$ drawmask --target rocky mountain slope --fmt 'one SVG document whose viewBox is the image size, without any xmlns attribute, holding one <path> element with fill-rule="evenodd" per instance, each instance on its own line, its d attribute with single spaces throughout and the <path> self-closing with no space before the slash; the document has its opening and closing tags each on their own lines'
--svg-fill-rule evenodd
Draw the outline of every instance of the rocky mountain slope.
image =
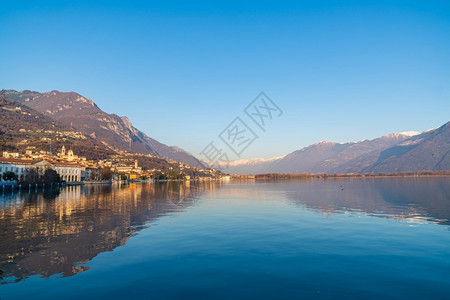
<svg viewBox="0 0 450 300">
<path fill-rule="evenodd" d="M 89 159 L 95 159 L 104 158 L 114 153 L 113 150 L 67 125 L 53 119 L 16 101 L 10 99 L 0 94 L 0 149 L 8 151 L 25 151 L 25 149 L 30 147 L 39 150 L 50 151 L 50 141 L 51 139 L 53 149 L 58 149 L 64 145 L 73 149 L 79 156 L 85 156 Z"/>
<path fill-rule="evenodd" d="M 193 166 L 199 166 L 200 162 L 192 155 L 185 151 L 177 147 L 171 147 L 161 143 L 149 137 L 144 133 L 134 127 L 127 117 L 121 117 L 115 114 L 108 114 L 101 110 L 93 101 L 74 92 L 65 92 L 53 91 L 46 93 L 41 93 L 27 90 L 19 92 L 14 90 L 6 90 L 2 91 L 6 96 L 22 103 L 42 113 L 43 114 L 72 127 L 114 149 L 145 154 L 150 154 L 186 163 Z"/>
<path fill-rule="evenodd" d="M 0 95 L 0 156 L 2 151 L 18 152 L 24 153 L 28 148 L 37 152 L 44 151 L 49 152 L 51 148 L 53 153 L 59 151 L 63 145 L 68 149 L 72 149 L 76 155 L 85 157 L 89 160 L 95 160 L 106 159 L 118 165 L 133 165 L 135 160 L 138 160 L 140 166 L 145 170 L 150 170 L 154 169 L 166 171 L 182 172 L 193 177 L 197 176 L 208 177 L 217 175 L 217 172 L 204 171 L 196 168 L 191 168 L 174 161 L 146 154 L 127 153 L 119 152 L 91 137 L 86 135 L 70 126 L 55 120 L 21 103 Z"/>
</svg>

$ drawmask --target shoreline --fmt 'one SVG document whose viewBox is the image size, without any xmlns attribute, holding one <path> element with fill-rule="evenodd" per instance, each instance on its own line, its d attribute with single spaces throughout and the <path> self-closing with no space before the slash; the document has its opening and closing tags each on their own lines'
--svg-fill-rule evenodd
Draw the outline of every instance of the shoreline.
<svg viewBox="0 0 450 300">
<path fill-rule="evenodd" d="M 350 178 L 416 178 L 439 177 L 450 177 L 450 171 L 440 171 L 438 172 L 410 173 L 402 173 L 380 174 L 292 174 L 274 173 L 270 173 L 251 175 L 231 175 L 231 179 L 242 179 L 265 180 L 290 179 L 317 179 Z"/>
</svg>

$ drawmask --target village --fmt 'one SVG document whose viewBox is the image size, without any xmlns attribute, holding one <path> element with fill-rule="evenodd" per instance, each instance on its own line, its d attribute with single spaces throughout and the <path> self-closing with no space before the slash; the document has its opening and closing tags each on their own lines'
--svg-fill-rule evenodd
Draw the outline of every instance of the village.
<svg viewBox="0 0 450 300">
<path fill-rule="evenodd" d="M 226 177 L 216 170 L 203 168 L 195 168 L 180 162 L 169 161 L 175 167 L 169 167 L 168 169 L 144 168 L 139 165 L 138 159 L 134 156 L 121 154 L 120 158 L 116 158 L 95 161 L 86 159 L 86 157 L 76 155 L 73 150 L 63 147 L 56 153 L 41 150 L 31 149 L 26 149 L 24 153 L 3 151 L 0 160 L 0 185 L 13 185 L 19 183 L 23 183 L 44 184 L 45 179 L 39 180 L 32 178 L 45 177 L 47 181 L 67 184 L 108 183 L 120 181 L 176 180 L 208 180 Z"/>
</svg>

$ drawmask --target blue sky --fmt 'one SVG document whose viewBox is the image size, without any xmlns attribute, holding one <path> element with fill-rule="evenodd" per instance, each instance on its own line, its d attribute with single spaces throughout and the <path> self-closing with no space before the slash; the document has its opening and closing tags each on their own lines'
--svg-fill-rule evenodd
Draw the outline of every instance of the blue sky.
<svg viewBox="0 0 450 300">
<path fill-rule="evenodd" d="M 128 116 L 135 126 L 163 143 L 179 146 L 196 155 L 237 116 L 246 117 L 242 111 L 261 91 L 266 92 L 284 111 L 283 115 L 269 124 L 266 132 L 254 130 L 260 137 L 242 153 L 242 158 L 279 156 L 322 140 L 342 142 L 377 137 L 388 133 L 433 128 L 450 121 L 450 3 L 446 1 L 138 1 L 0 1 L 0 34 L 2 41 L 0 49 L 0 89 L 33 90 L 44 92 L 52 90 L 75 91 L 94 100 L 103 111 Z"/>
</svg>

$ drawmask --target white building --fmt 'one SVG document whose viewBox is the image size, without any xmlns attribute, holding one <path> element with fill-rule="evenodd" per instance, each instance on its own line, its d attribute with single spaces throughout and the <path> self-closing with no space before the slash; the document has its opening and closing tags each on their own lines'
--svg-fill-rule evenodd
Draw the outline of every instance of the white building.
<svg viewBox="0 0 450 300">
<path fill-rule="evenodd" d="M 41 160 L 33 163 L 31 167 L 40 168 L 44 173 L 46 169 L 54 169 L 60 176 L 61 180 L 68 182 L 77 182 L 81 181 L 82 166 L 77 164 L 65 162 L 50 162 L 45 160 Z"/>
<path fill-rule="evenodd" d="M 25 173 L 27 169 L 36 168 L 39 172 L 44 173 L 48 169 L 54 169 L 60 176 L 61 180 L 68 182 L 74 182 L 81 181 L 81 174 L 83 167 L 80 165 L 72 163 L 60 162 L 50 162 L 46 160 L 32 161 L 34 160 L 26 160 L 7 158 L 0 158 L 0 174 L 3 174 L 4 172 L 11 171 L 15 173 L 20 178 L 21 175 Z"/>
<path fill-rule="evenodd" d="M 30 160 L 25 160 L 13 158 L 10 158 L 0 157 L 0 175 L 4 176 L 3 175 L 3 173 L 8 172 L 10 171 L 15 173 L 20 178 L 21 175 L 25 173 L 25 170 L 31 166 L 34 161 Z M 3 177 L 2 180 L 3 182 Z"/>
<path fill-rule="evenodd" d="M 20 153 L 16 152 L 13 152 L 3 151 L 3 157 L 6 158 L 18 158 L 20 157 Z"/>
<path fill-rule="evenodd" d="M 60 175 L 61 179 L 67 182 L 77 182 L 81 181 L 81 175 L 83 167 L 83 166 L 76 164 L 72 163 L 58 162 L 53 162 L 54 166 L 54 168 L 59 175 Z"/>
</svg>

